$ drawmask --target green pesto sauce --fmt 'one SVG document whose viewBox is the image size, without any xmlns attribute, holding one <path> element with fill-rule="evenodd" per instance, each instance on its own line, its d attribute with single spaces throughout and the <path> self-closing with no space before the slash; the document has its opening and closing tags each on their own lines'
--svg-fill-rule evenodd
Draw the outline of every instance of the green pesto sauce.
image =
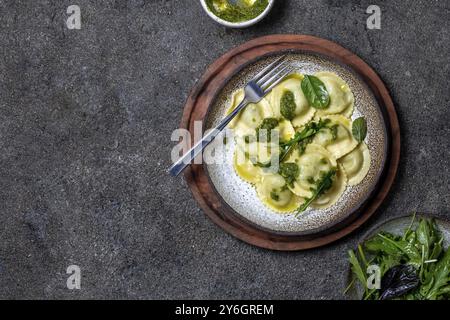
<svg viewBox="0 0 450 320">
<path fill-rule="evenodd" d="M 266 142 L 270 142 L 271 140 L 271 131 L 277 127 L 279 123 L 277 119 L 275 118 L 265 118 L 260 125 L 256 129 L 256 131 L 257 141 Z M 261 133 L 260 130 L 264 130 Z"/>
<path fill-rule="evenodd" d="M 280 112 L 283 117 L 288 120 L 292 120 L 295 116 L 295 107 L 296 109 L 295 98 L 293 92 L 289 91 L 285 91 L 282 96 L 280 100 Z"/>
<path fill-rule="evenodd" d="M 300 171 L 300 170 L 299 166 L 295 163 L 281 163 L 279 169 L 279 173 L 285 180 L 287 184 L 288 185 L 292 187 L 294 182 L 299 175 Z"/>
<path fill-rule="evenodd" d="M 277 192 L 275 191 L 277 190 L 272 190 L 270 193 L 270 197 L 275 201 L 279 201 L 279 196 Z"/>
<path fill-rule="evenodd" d="M 241 22 L 251 20 L 255 18 L 261 14 L 265 9 L 268 5 L 268 0 L 239 0 L 235 1 L 225 0 L 206 0 L 206 4 L 211 12 L 218 17 L 229 22 Z"/>
<path fill-rule="evenodd" d="M 329 128 L 332 136 L 332 140 L 335 141 L 337 138 L 338 130 L 337 132 L 338 128 L 338 125 L 336 124 L 330 127 Z"/>
</svg>

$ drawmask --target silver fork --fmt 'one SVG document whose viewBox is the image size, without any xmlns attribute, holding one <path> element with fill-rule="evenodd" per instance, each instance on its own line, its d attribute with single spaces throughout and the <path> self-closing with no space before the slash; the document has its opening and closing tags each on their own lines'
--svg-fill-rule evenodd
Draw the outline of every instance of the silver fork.
<svg viewBox="0 0 450 320">
<path fill-rule="evenodd" d="M 257 103 L 291 72 L 291 66 L 285 59 L 286 56 L 282 56 L 271 63 L 250 80 L 245 87 L 245 94 L 244 98 L 236 108 L 221 121 L 219 125 L 209 132 L 177 161 L 170 167 L 168 171 L 172 176 L 176 176 L 184 170 L 201 151 L 218 136 L 220 132 L 224 129 L 235 116 L 250 103 Z"/>
</svg>

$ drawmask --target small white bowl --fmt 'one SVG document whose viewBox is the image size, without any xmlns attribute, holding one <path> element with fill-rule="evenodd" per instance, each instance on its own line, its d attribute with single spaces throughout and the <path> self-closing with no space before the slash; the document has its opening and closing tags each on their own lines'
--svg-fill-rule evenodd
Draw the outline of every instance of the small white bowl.
<svg viewBox="0 0 450 320">
<path fill-rule="evenodd" d="M 208 15 L 211 18 L 218 23 L 224 26 L 232 28 L 243 28 L 248 27 L 257 23 L 265 17 L 269 12 L 272 8 L 275 1 L 276 0 L 269 0 L 268 3 L 267 7 L 256 17 L 250 20 L 239 22 L 230 22 L 222 19 L 217 16 L 212 12 L 209 9 L 207 5 L 205 0 L 200 0 L 202 6 L 204 10 Z"/>
</svg>

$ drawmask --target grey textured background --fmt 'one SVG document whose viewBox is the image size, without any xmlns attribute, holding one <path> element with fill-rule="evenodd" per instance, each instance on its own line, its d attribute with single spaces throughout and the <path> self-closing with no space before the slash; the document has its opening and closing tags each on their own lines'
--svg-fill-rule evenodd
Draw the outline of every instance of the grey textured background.
<svg viewBox="0 0 450 320">
<path fill-rule="evenodd" d="M 387 218 L 417 210 L 449 217 L 449 92 L 450 6 L 448 1 L 287 1 L 279 0 L 271 15 L 257 26 L 244 30 L 228 30 L 216 24 L 205 15 L 197 0 L 105 1 L 30 1 L 0 0 L 0 298 L 276 298 L 333 299 L 342 298 L 347 251 L 368 227 Z M 402 158 L 397 180 L 385 203 L 370 223 L 348 237 L 324 248 L 296 253 L 273 252 L 250 246 L 228 235 L 208 220 L 198 207 L 182 179 L 170 178 L 164 171 L 170 165 L 171 133 L 178 126 L 187 94 L 209 63 L 233 47 L 255 37 L 274 33 L 293 33 L 310 34 L 336 41 L 362 57 L 378 72 L 389 88 L 396 105 L 402 131 Z M 382 30 L 365 30 L 366 8 L 372 2 L 382 7 Z M 71 4 L 81 5 L 83 25 L 81 30 L 68 30 L 65 25 L 66 7 Z M 66 267 L 71 264 L 80 265 L 82 273 L 82 290 L 66 289 Z"/>
</svg>

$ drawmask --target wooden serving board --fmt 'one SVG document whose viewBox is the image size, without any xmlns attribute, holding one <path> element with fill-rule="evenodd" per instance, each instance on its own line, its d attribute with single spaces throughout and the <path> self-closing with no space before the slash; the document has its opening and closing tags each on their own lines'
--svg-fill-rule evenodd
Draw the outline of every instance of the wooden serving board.
<svg viewBox="0 0 450 320">
<path fill-rule="evenodd" d="M 331 41 L 307 35 L 270 35 L 251 40 L 231 50 L 211 64 L 191 92 L 186 102 L 180 127 L 189 130 L 193 136 L 193 121 L 199 121 L 204 119 L 210 105 L 229 79 L 247 65 L 257 60 L 261 57 L 286 51 L 308 52 L 322 55 L 347 66 L 360 76 L 373 93 L 381 109 L 388 131 L 389 142 L 386 165 L 379 183 L 372 196 L 362 207 L 346 219 L 328 230 L 312 235 L 295 235 L 272 232 L 250 223 L 239 215 L 225 203 L 215 189 L 207 175 L 206 170 L 203 165 L 192 165 L 185 170 L 185 178 L 195 198 L 210 219 L 226 231 L 245 242 L 261 247 L 276 250 L 302 250 L 322 246 L 342 238 L 360 226 L 370 218 L 381 204 L 387 195 L 393 183 L 398 168 L 400 153 L 400 133 L 398 120 L 392 100 L 383 82 L 370 66 L 350 51 Z"/>
</svg>

